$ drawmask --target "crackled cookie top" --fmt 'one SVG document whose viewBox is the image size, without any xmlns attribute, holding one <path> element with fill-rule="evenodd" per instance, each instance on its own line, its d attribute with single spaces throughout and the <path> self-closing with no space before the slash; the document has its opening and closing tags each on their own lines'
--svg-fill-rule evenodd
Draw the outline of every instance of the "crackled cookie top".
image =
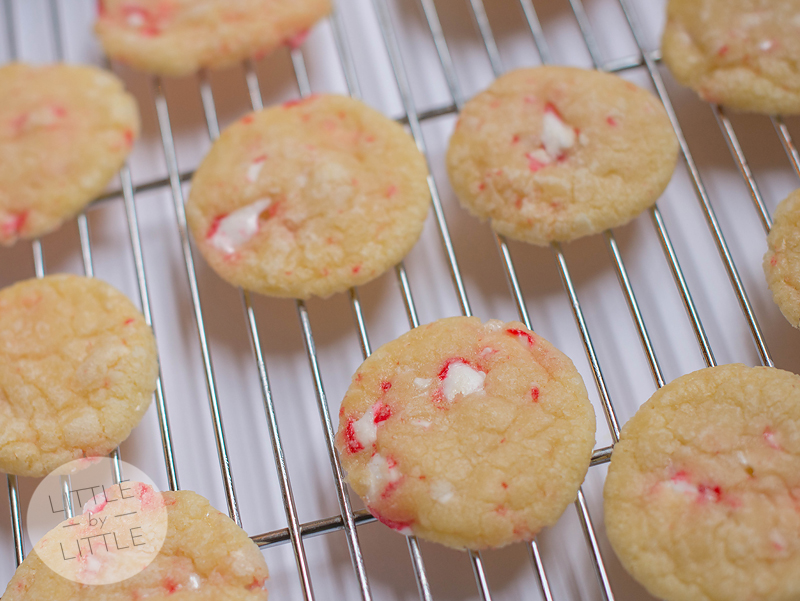
<svg viewBox="0 0 800 601">
<path fill-rule="evenodd" d="M 111 73 L 94 67 L 69 65 L 33 66 L 20 63 L 11 63 L 0 68 L 0 221 L 0 245 L 10 245 L 20 238 L 34 238 L 52 231 L 99 195 L 122 165 L 139 133 L 139 115 L 134 98 L 125 91 L 122 82 Z"/>
<path fill-rule="evenodd" d="M 95 30 L 109 57 L 143 70 L 164 75 L 187 75 L 205 67 L 216 68 L 232 65 L 250 57 L 261 58 L 282 44 L 293 46 L 299 45 L 311 27 L 331 11 L 330 0 L 99 0 Z"/>
<path fill-rule="evenodd" d="M 125 580 L 106 585 L 87 586 L 60 576 L 48 568 L 35 551 L 31 552 L 14 574 L 3 596 L 4 601 L 40 600 L 81 601 L 117 601 L 121 599 L 140 599 L 150 601 L 185 599 L 201 601 L 267 601 L 265 586 L 268 570 L 262 554 L 245 532 L 226 516 L 217 511 L 206 499 L 190 491 L 155 493 L 142 490 L 146 503 L 167 507 L 167 535 L 160 552 L 144 570 Z M 82 560 L 88 567 L 101 568 L 103 553 L 100 546 L 97 553 Z M 112 505 L 91 508 L 96 518 L 113 516 Z M 147 506 L 139 517 L 139 523 L 146 518 Z M 147 487 L 139 483 L 133 483 L 134 487 Z M 141 529 L 134 536 L 144 536 Z"/>
<path fill-rule="evenodd" d="M 769 248 L 764 257 L 763 268 L 774 299 L 783 314 L 795 328 L 800 328 L 800 190 L 796 190 L 779 204 L 774 216 L 774 222 L 767 239 Z"/>
<path fill-rule="evenodd" d="M 224 131 L 196 172 L 186 210 L 189 224 L 199 249 L 215 272 L 232 284 L 272 296 L 306 298 L 312 295 L 324 297 L 371 280 L 399 262 L 420 236 L 430 201 L 425 160 L 410 137 L 399 125 L 359 101 L 342 96 L 322 94 L 247 115 Z"/>
<path fill-rule="evenodd" d="M 589 466 L 595 431 L 594 413 L 581 378 L 569 358 L 518 322 L 491 320 L 484 325 L 477 317 L 454 317 L 421 326 L 378 349 L 356 372 L 341 406 L 336 444 L 351 487 L 363 498 L 370 512 L 390 528 L 457 548 L 481 549 L 532 539 L 539 530 L 554 523 L 575 496 Z"/>
<path fill-rule="evenodd" d="M 796 60 L 800 53 L 800 0 L 670 0 L 662 45 L 663 58 L 678 81 L 694 89 L 704 100 L 742 110 L 770 114 L 782 113 L 793 114 L 800 112 L 800 69 Z"/>
<path fill-rule="evenodd" d="M 609 540 L 626 569 L 655 596 L 670 601 L 774 601 L 800 598 L 800 376 L 781 370 L 735 364 L 705 369 L 683 376 L 657 391 L 623 428 L 620 442 L 615 446 L 605 486 L 605 522 Z"/>
<path fill-rule="evenodd" d="M 568 241 L 626 223 L 655 202 L 669 181 L 676 162 L 678 146 L 665 111 L 655 96 L 616 76 L 577 68 L 547 66 L 515 70 L 501 77 L 464 106 L 451 139 L 447 155 L 447 167 L 451 182 L 462 204 L 477 217 L 491 220 L 492 227 L 500 233 L 522 241 L 543 245 L 553 241 Z"/>
<path fill-rule="evenodd" d="M 149 405 L 157 377 L 157 352 L 152 332 L 135 306 L 120 292 L 100 280 L 68 275 L 54 275 L 40 279 L 23 281 L 0 291 L 0 471 L 25 476 L 43 476 L 68 461 L 82 457 L 106 455 L 122 442 L 141 419 Z"/>
</svg>

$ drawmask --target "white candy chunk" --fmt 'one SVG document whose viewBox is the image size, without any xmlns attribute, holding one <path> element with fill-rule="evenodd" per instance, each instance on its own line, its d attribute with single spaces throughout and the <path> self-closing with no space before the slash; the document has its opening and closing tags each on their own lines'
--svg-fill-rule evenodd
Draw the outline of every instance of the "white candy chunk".
<svg viewBox="0 0 800 601">
<path fill-rule="evenodd" d="M 564 123 L 555 112 L 549 110 L 544 112 L 543 123 L 543 129 L 541 138 L 544 149 L 551 160 L 556 160 L 562 155 L 564 150 L 571 148 L 575 144 L 576 138 L 576 134 L 575 130 Z"/>
<path fill-rule="evenodd" d="M 443 382 L 443 394 L 448 401 L 452 401 L 458 394 L 467 395 L 483 390 L 483 386 L 486 374 L 471 367 L 463 363 L 453 363 L 449 367 L 445 378 Z"/>
<path fill-rule="evenodd" d="M 93 497 L 84 505 L 82 513 L 84 514 L 88 513 L 91 515 L 98 513 L 103 510 L 106 506 L 108 501 L 104 493 L 100 493 Z"/>
<path fill-rule="evenodd" d="M 448 480 L 442 479 L 433 479 L 430 484 L 430 493 L 432 498 L 436 501 L 443 504 L 447 503 L 453 499 L 455 495 L 455 490 L 452 484 Z"/>
<path fill-rule="evenodd" d="M 138 28 L 145 24 L 145 18 L 141 13 L 137 12 L 132 12 L 127 16 L 126 21 L 129 26 Z"/>
<path fill-rule="evenodd" d="M 683 479 L 672 479 L 663 483 L 666 487 L 676 492 L 695 496 L 699 494 L 698 487 Z"/>
<path fill-rule="evenodd" d="M 188 583 L 188 588 L 194 590 L 198 589 L 200 586 L 200 578 L 197 574 L 193 573 L 189 576 Z"/>
<path fill-rule="evenodd" d="M 553 162 L 554 158 L 549 155 L 545 149 L 539 148 L 529 153 L 529 157 L 544 165 L 546 165 Z"/>
<path fill-rule="evenodd" d="M 766 39 L 768 40 L 763 40 L 759 45 L 760 50 L 764 51 L 764 52 L 768 51 L 773 48 L 774 44 L 773 40 Z"/>
<path fill-rule="evenodd" d="M 424 378 L 414 378 L 414 386 L 423 390 L 429 388 L 432 383 L 432 379 Z"/>
<path fill-rule="evenodd" d="M 85 562 L 83 567 L 83 571 L 85 575 L 90 574 L 97 574 L 103 566 L 103 563 L 94 554 L 90 554 L 85 556 Z"/>
<path fill-rule="evenodd" d="M 272 201 L 268 199 L 262 199 L 251 204 L 241 208 L 229 214 L 220 220 L 217 229 L 209 239 L 210 244 L 228 254 L 235 252 L 237 248 L 249 240 L 258 231 L 259 223 L 259 215 L 269 207 Z"/>
<path fill-rule="evenodd" d="M 377 441 L 377 425 L 374 420 L 375 405 L 372 406 L 361 418 L 353 423 L 353 433 L 356 440 L 365 448 L 369 448 Z"/>
<path fill-rule="evenodd" d="M 410 422 L 414 425 L 424 428 L 428 428 L 432 425 L 431 421 L 427 420 L 413 420 Z"/>
<path fill-rule="evenodd" d="M 247 169 L 246 173 L 246 177 L 247 181 L 251 183 L 255 182 L 266 161 L 265 157 L 259 157 L 250 163 Z"/>
<path fill-rule="evenodd" d="M 385 490 L 386 486 L 401 479 L 402 475 L 394 463 L 390 464 L 388 460 L 377 452 L 371 459 L 367 466 L 368 482 L 367 500 L 370 501 L 378 496 Z"/>
</svg>

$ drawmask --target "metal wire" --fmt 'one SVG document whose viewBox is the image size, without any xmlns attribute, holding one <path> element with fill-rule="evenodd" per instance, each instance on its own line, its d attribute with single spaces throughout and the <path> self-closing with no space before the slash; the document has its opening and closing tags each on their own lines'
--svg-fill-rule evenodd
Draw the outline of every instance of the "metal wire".
<svg viewBox="0 0 800 601">
<path fill-rule="evenodd" d="M 354 62 L 343 24 L 338 10 L 334 10 L 332 18 L 334 38 L 340 63 L 344 73 L 349 95 L 359 99 L 361 94 Z M 410 556 L 415 574 L 419 595 L 425 601 L 431 601 L 432 597 L 430 587 L 418 541 L 415 536 L 406 536 Z M 415 303 L 413 298 L 405 269 L 404 262 L 400 261 L 395 270 L 411 330 L 419 325 Z M 349 292 L 352 310 L 359 335 L 359 339 L 364 359 L 368 357 L 372 352 L 357 288 L 351 288 Z M 296 70 L 298 85 L 302 92 L 299 75 Z M 293 63 L 301 62 L 293 54 Z M 297 54 L 302 58 L 298 50 Z"/>
<path fill-rule="evenodd" d="M 702 324 L 666 227 L 658 207 L 654 205 L 650 210 L 652 219 L 689 318 L 691 322 L 702 353 L 708 367 L 716 364 L 704 328 Z M 612 72 L 612 65 L 604 63 L 590 23 L 583 6 L 582 0 L 570 0 L 570 4 L 595 68 Z M 663 386 L 664 382 L 657 368 L 657 364 L 648 338 L 641 333 L 646 332 L 643 321 L 639 327 L 640 337 L 649 359 L 658 387 Z M 627 289 L 629 285 L 624 270 L 618 268 L 617 273 L 623 287 Z M 629 301 L 629 307 L 637 323 L 640 321 L 640 314 L 637 307 Z M 607 238 L 612 256 L 617 257 L 616 243 L 612 239 Z M 632 288 L 626 295 L 629 300 L 633 294 Z M 645 60 L 642 54 L 641 59 L 643 65 Z M 657 58 L 651 54 L 651 60 Z"/>
<path fill-rule="evenodd" d="M 241 522 L 220 408 L 217 393 L 213 366 L 208 343 L 193 256 L 189 238 L 184 206 L 183 193 L 168 108 L 160 79 L 155 78 L 153 88 L 157 117 L 168 174 L 171 193 L 180 236 L 185 268 L 189 285 L 196 327 L 203 360 L 206 388 L 212 420 L 215 439 L 229 516 L 241 527 Z"/>
<path fill-rule="evenodd" d="M 383 0 L 371 0 L 377 16 L 379 25 L 390 60 L 395 80 L 411 133 L 418 148 L 425 157 L 427 163 L 427 151 L 419 119 L 413 99 L 410 86 L 401 55 L 400 49 L 388 9 Z M 451 274 L 456 290 L 463 315 L 468 316 L 473 314 L 470 306 L 442 206 L 437 186 L 432 175 L 428 175 L 427 181 L 430 192 L 436 220 L 445 249 Z"/>
<path fill-rule="evenodd" d="M 712 105 L 712 110 L 716 120 L 724 136 L 729 149 L 733 157 L 736 161 L 740 173 L 748 186 L 752 199 L 755 204 L 765 230 L 768 233 L 772 226 L 772 219 L 761 194 L 732 125 L 721 106 L 717 105 Z"/>
<path fill-rule="evenodd" d="M 299 527 L 300 524 L 281 438 L 266 364 L 262 350 L 256 317 L 249 292 L 239 289 L 248 325 L 248 330 L 261 384 L 262 398 L 264 403 L 276 467 L 279 474 L 279 482 L 292 544 L 303 594 L 305 599 L 314 599 L 313 589 L 308 562 Z M 201 98 L 209 136 L 213 143 L 220 135 L 219 122 L 212 90 L 205 72 L 201 72 L 199 76 Z"/>
<path fill-rule="evenodd" d="M 307 309 L 304 301 L 296 300 L 295 302 L 303 336 L 307 356 L 313 379 L 319 415 L 321 420 L 336 490 L 352 563 L 360 588 L 362 599 L 369 601 L 372 597 L 363 557 L 354 520 L 352 508 L 344 479 L 344 473 L 335 448 L 335 438 L 328 404 L 317 360 L 314 340 Z M 263 99 L 257 74 L 252 61 L 245 63 L 245 75 L 253 110 L 263 110 Z M 292 53 L 292 60 L 297 76 L 297 83 L 302 96 L 307 96 L 311 92 L 302 56 L 296 48 Z"/>
<path fill-rule="evenodd" d="M 779 137 L 792 166 L 797 176 L 800 177 L 800 156 L 782 117 L 779 116 L 771 118 L 772 123 Z"/>
<path fill-rule="evenodd" d="M 654 60 L 645 52 L 640 28 L 630 7 L 629 0 L 618 0 L 638 48 L 642 54 L 646 68 L 668 115 L 677 138 L 700 203 L 743 314 L 747 322 L 762 364 L 768 366 L 774 366 L 760 327 L 720 226 L 706 189 L 687 143 L 662 79 Z"/>
<path fill-rule="evenodd" d="M 430 32 L 433 37 L 442 68 L 450 91 L 458 110 L 463 107 L 463 97 L 446 40 L 445 41 L 435 6 L 430 0 L 420 0 Z M 507 243 L 503 236 L 494 233 L 495 241 L 504 264 L 506 279 L 515 301 L 520 318 L 530 330 L 532 327 L 527 308 Z M 479 29 L 486 42 L 485 46 L 496 75 L 502 71 L 502 66 L 495 42 L 482 5 L 472 2 L 473 13 Z M 546 599 L 551 599 L 552 595 L 536 539 L 530 542 L 530 552 L 538 577 L 542 593 Z M 481 586 L 485 582 L 476 571 L 476 575 Z M 588 511 L 579 513 L 582 518 L 588 515 Z M 531 12 L 532 18 L 536 18 L 535 12 Z M 602 565 L 601 557 L 596 565 Z M 603 573 L 605 569 L 597 568 Z M 601 580 L 607 580 L 607 576 Z"/>
<path fill-rule="evenodd" d="M 155 332 L 151 310 L 149 293 L 137 213 L 134 190 L 129 166 L 125 164 L 119 173 L 132 253 L 136 272 L 140 304 L 145 321 Z M 155 401 L 169 489 L 174 491 L 180 488 L 165 397 L 162 382 L 161 364 L 159 360 L 158 376 L 156 382 Z"/>
</svg>

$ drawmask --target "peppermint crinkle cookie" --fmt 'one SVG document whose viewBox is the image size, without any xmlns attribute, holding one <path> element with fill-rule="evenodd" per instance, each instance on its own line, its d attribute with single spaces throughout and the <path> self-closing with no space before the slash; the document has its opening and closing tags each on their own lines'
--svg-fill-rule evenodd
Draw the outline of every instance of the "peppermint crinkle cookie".
<svg viewBox="0 0 800 601">
<path fill-rule="evenodd" d="M 157 352 L 152 332 L 135 306 L 120 292 L 100 280 L 69 275 L 54 275 L 40 279 L 23 281 L 0 291 L 0 471 L 25 476 L 43 476 L 62 464 L 77 458 L 106 455 L 122 442 L 141 419 L 149 405 L 157 377 Z"/>
<path fill-rule="evenodd" d="M 501 77 L 464 106 L 449 144 L 447 164 L 450 181 L 462 204 L 477 217 L 490 220 L 494 230 L 515 239 L 541 245 L 556 241 L 568 241 L 624 224 L 655 203 L 670 180 L 676 162 L 678 146 L 664 108 L 652 94 L 616 76 L 600 72 L 566 67 L 548 66 L 515 70 Z"/>
<path fill-rule="evenodd" d="M 800 112 L 800 70 L 797 59 L 800 54 L 800 0 L 670 0 L 667 9 L 667 22 L 662 41 L 662 57 L 678 81 L 694 89 L 704 100 L 742 110 L 770 114 L 795 114 Z"/>
<path fill-rule="evenodd" d="M 401 126 L 359 101 L 341 96 L 322 94 L 247 115 L 224 131 L 195 173 L 186 209 L 188 221 L 199 249 L 216 273 L 232 284 L 272 296 L 306 298 L 312 295 L 324 297 L 371 280 L 402 260 L 421 234 L 430 201 L 425 160 Z"/>
<path fill-rule="evenodd" d="M 569 358 L 518 322 L 482 321 L 475 317 L 454 317 L 418 327 L 375 351 L 356 372 L 341 406 L 336 444 L 350 485 L 382 523 L 404 534 L 413 534 L 455 548 L 480 549 L 531 540 L 540 529 L 555 523 L 576 494 L 588 469 L 594 443 L 595 417 L 582 380 Z"/>
<path fill-rule="evenodd" d="M 625 568 L 656 597 L 670 601 L 788 601 L 800 598 L 800 376 L 777 369 L 734 364 L 700 370 L 682 377 L 658 390 L 623 428 L 620 441 L 614 449 L 605 486 L 605 520 L 608 538 Z"/>
<path fill-rule="evenodd" d="M 88 586 L 61 577 L 47 567 L 35 551 L 31 552 L 14 574 L 2 598 L 6 601 L 51 601 L 117 601 L 123 599 L 140 599 L 150 601 L 188 599 L 199 601 L 267 601 L 267 592 L 264 587 L 269 572 L 262 554 L 245 532 L 226 516 L 217 511 L 206 499 L 191 491 L 161 493 L 168 517 L 167 537 L 158 555 L 143 571 L 128 579 L 112 584 Z"/>
<path fill-rule="evenodd" d="M 232 65 L 250 57 L 259 58 L 271 52 L 282 44 L 299 45 L 309 28 L 331 11 L 330 0 L 99 0 L 95 30 L 109 57 L 143 70 L 159 74 L 176 76 L 190 74 L 202 68 L 218 68 Z"/>
<path fill-rule="evenodd" d="M 54 230 L 98 196 L 122 165 L 139 133 L 140 124 L 136 101 L 124 89 L 122 82 L 111 73 L 94 67 L 70 65 L 33 66 L 20 63 L 11 63 L 0 68 L 0 180 L 0 245 L 10 245 L 20 238 L 34 238 Z"/>
<path fill-rule="evenodd" d="M 763 268 L 774 300 L 787 320 L 796 328 L 800 328 L 800 190 L 796 190 L 779 204 L 774 216 L 774 222 L 767 239 L 769 248 L 764 257 Z"/>
</svg>

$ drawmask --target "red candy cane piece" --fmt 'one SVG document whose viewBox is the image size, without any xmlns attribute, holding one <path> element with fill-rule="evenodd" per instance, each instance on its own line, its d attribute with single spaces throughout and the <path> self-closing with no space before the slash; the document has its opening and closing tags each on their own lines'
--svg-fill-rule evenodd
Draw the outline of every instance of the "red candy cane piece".
<svg viewBox="0 0 800 601">
<path fill-rule="evenodd" d="M 345 431 L 345 437 L 348 453 L 355 453 L 364 449 L 364 447 L 355 435 L 354 420 L 352 417 L 348 419 Z"/>
<path fill-rule="evenodd" d="M 367 507 L 368 511 L 380 522 L 390 528 L 403 534 L 408 535 L 412 534 L 411 526 L 413 522 L 409 521 L 401 521 L 388 518 L 382 515 L 372 507 Z"/>
<path fill-rule="evenodd" d="M 522 340 L 526 340 L 528 344 L 531 348 L 535 346 L 535 341 L 531 335 L 527 332 L 523 330 L 519 329 L 514 329 L 510 328 L 505 331 L 509 334 L 517 337 Z"/>
<path fill-rule="evenodd" d="M 5 236 L 9 237 L 18 235 L 24 226 L 28 216 L 28 211 L 26 210 L 19 213 L 8 215 L 0 224 L 0 232 Z"/>
</svg>

